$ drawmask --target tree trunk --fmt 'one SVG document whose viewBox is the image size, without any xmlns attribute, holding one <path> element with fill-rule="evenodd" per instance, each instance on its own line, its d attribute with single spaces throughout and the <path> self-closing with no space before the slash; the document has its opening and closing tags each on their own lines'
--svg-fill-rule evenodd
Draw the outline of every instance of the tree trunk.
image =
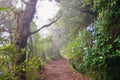
<svg viewBox="0 0 120 80">
<path fill-rule="evenodd" d="M 17 57 L 15 62 L 15 66 L 20 66 L 22 62 L 23 63 L 25 61 L 26 57 L 26 53 L 24 52 L 23 51 L 24 48 L 26 47 L 29 34 L 30 34 L 30 22 L 31 22 L 33 18 L 35 13 L 37 0 L 29 0 L 29 2 L 26 2 L 26 7 L 24 11 L 17 13 L 17 27 L 15 33 L 15 38 L 14 43 L 15 49 L 17 53 Z M 25 80 L 25 72 L 21 70 L 20 69 L 18 73 L 15 73 L 15 74 L 19 79 L 20 80 Z M 22 68 L 21 66 L 20 68 Z"/>
<path fill-rule="evenodd" d="M 25 48 L 27 44 L 27 40 L 30 33 L 30 23 L 32 20 L 33 19 L 36 8 L 36 6 L 37 0 L 30 0 L 30 1 L 26 3 L 26 9 L 24 11 L 17 13 L 17 28 L 15 34 L 15 48 L 18 53 L 21 53 L 21 50 Z"/>
<path fill-rule="evenodd" d="M 26 5 L 26 6 L 25 10 L 22 11 L 16 14 L 17 16 L 17 27 L 15 33 L 15 38 L 14 43 L 15 49 L 17 53 L 17 57 L 15 62 L 15 66 L 20 66 L 20 70 L 18 71 L 20 72 L 15 73 L 15 77 L 16 75 L 19 79 L 17 80 L 25 80 L 25 71 L 22 71 L 21 67 L 22 68 L 24 68 L 24 66 L 21 66 L 21 62 L 22 63 L 24 62 L 26 58 L 26 55 L 25 50 L 23 53 L 23 49 L 25 49 L 27 45 L 27 41 L 29 36 L 36 33 L 42 29 L 49 26 L 58 21 L 61 17 L 62 16 L 58 17 L 55 21 L 50 22 L 50 23 L 45 25 L 41 27 L 37 30 L 33 32 L 30 32 L 30 24 L 34 16 L 36 10 L 36 6 L 37 0 L 29 0 L 29 2 L 25 2 L 24 0 L 20 0 L 23 1 Z"/>
</svg>

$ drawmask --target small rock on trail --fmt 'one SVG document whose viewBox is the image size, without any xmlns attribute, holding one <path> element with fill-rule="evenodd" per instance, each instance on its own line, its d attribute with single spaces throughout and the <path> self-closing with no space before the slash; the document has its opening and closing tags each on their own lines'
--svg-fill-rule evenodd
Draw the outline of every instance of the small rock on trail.
<svg viewBox="0 0 120 80">
<path fill-rule="evenodd" d="M 68 64 L 66 59 L 62 58 L 52 61 L 50 61 L 47 65 L 46 63 L 44 74 L 46 77 L 46 79 L 44 80 L 89 80 L 91 79 L 87 78 L 76 72 L 72 69 L 71 69 L 69 64 Z"/>
</svg>

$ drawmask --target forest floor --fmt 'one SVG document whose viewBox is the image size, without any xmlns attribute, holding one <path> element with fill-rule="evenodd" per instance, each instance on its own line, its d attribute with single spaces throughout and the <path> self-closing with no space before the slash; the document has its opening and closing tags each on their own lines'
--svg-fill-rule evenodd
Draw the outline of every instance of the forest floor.
<svg viewBox="0 0 120 80">
<path fill-rule="evenodd" d="M 39 79 L 42 80 L 90 80 L 90 79 L 83 76 L 74 70 L 67 61 L 67 60 L 63 58 L 60 58 L 49 62 L 45 65 L 45 69 L 44 69 L 43 73 L 45 76 L 45 78 L 43 79 Z"/>
</svg>

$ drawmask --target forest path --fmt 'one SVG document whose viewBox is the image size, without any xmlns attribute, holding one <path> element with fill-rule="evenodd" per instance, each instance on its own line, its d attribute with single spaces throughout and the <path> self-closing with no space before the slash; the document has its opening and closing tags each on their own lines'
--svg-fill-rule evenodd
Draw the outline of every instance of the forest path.
<svg viewBox="0 0 120 80">
<path fill-rule="evenodd" d="M 68 63 L 66 59 L 62 58 L 59 58 L 59 59 L 51 61 L 50 62 L 46 64 L 44 73 L 46 76 L 46 80 L 91 80 L 81 75 L 73 70 Z"/>
</svg>

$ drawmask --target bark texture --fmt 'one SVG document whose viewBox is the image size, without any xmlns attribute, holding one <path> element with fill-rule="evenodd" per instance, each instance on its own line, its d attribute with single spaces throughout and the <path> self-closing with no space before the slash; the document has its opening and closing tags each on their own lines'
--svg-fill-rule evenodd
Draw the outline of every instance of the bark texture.
<svg viewBox="0 0 120 80">
<path fill-rule="evenodd" d="M 30 1 L 26 3 L 26 9 L 24 11 L 17 13 L 17 17 L 18 15 L 17 20 L 17 26 L 15 34 L 15 48 L 18 53 L 21 53 L 21 49 L 25 48 L 26 46 L 28 37 L 30 33 L 30 22 L 31 22 L 33 18 L 35 13 L 37 0 L 30 0 Z"/>
<path fill-rule="evenodd" d="M 25 61 L 26 57 L 26 53 L 22 51 L 26 46 L 27 44 L 28 37 L 30 33 L 30 24 L 34 16 L 36 10 L 36 6 L 37 0 L 29 0 L 29 2 L 26 2 L 26 6 L 25 10 L 18 13 L 17 14 L 17 27 L 15 33 L 15 39 L 14 43 L 15 49 L 17 53 L 17 57 L 15 62 L 15 66 L 19 66 L 21 68 L 16 74 L 15 72 L 15 77 L 18 77 L 19 80 L 26 80 L 26 75 L 25 71 L 24 71 L 21 69 L 26 67 L 24 66 L 25 67 L 21 66 L 21 63 Z"/>
</svg>

